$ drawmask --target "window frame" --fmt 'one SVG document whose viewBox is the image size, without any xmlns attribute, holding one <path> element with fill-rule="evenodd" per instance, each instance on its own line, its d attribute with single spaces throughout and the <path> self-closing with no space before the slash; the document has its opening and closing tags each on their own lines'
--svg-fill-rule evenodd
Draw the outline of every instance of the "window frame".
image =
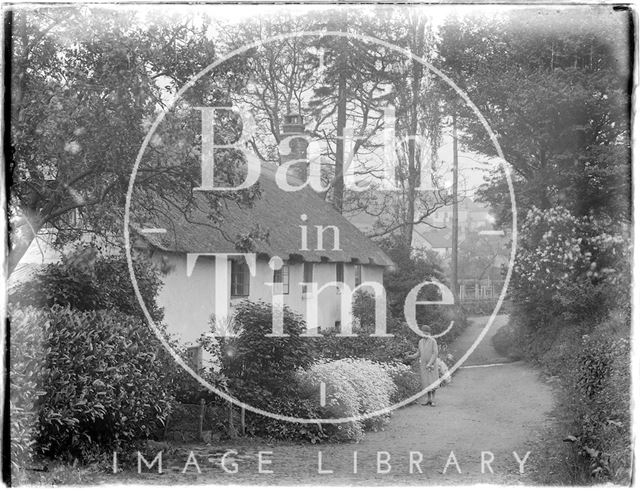
<svg viewBox="0 0 640 491">
<path fill-rule="evenodd" d="M 250 294 L 250 273 L 248 265 L 245 261 L 231 260 L 230 296 L 232 299 L 248 297 Z M 243 287 L 241 293 L 237 293 L 238 289 L 238 279 L 242 279 L 239 285 Z M 239 270 L 236 268 L 242 268 Z"/>
<path fill-rule="evenodd" d="M 303 262 L 303 276 L 302 293 L 305 294 L 309 293 L 308 287 L 307 283 L 313 283 L 314 273 L 314 263 L 310 262 Z M 307 277 L 309 272 L 310 278 L 310 282 Z"/>
<path fill-rule="evenodd" d="M 344 277 L 345 279 L 344 272 L 345 268 L 344 267 L 344 263 L 338 262 L 336 264 L 336 282 L 339 282 L 344 283 Z"/>
<path fill-rule="evenodd" d="M 362 284 L 362 265 L 360 264 L 355 264 L 354 267 L 354 282 L 356 288 Z"/>
<path fill-rule="evenodd" d="M 287 295 L 290 293 L 290 274 L 289 265 L 285 263 L 279 270 L 273 270 L 273 280 L 274 286 L 280 283 L 281 289 L 280 294 Z"/>
</svg>

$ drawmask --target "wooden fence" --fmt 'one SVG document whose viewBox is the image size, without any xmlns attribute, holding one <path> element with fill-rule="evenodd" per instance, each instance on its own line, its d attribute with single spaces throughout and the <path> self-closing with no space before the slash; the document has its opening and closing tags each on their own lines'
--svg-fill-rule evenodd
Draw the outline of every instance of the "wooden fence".
<svg viewBox="0 0 640 491">
<path fill-rule="evenodd" d="M 462 304 L 471 303 L 479 301 L 496 300 L 498 299 L 504 285 L 504 282 L 500 280 L 462 280 L 459 285 L 459 297 Z"/>
<path fill-rule="evenodd" d="M 165 425 L 164 440 L 184 442 L 203 441 L 208 443 L 219 439 L 223 436 L 228 437 L 244 436 L 246 431 L 245 424 L 245 410 L 228 402 L 223 405 L 208 405 L 203 399 L 200 404 L 191 404 L 175 403 Z"/>
</svg>

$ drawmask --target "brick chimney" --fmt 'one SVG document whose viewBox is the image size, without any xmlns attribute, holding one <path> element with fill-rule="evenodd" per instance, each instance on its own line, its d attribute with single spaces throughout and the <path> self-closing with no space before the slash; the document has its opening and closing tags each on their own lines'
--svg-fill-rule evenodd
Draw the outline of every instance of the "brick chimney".
<svg viewBox="0 0 640 491">
<path fill-rule="evenodd" d="M 291 113 L 284 116 L 284 123 L 282 127 L 280 158 L 281 164 L 295 160 L 303 160 L 303 162 L 299 162 L 290 166 L 288 176 L 292 176 L 304 183 L 307 178 L 309 164 L 307 158 L 307 151 L 308 143 L 306 139 L 301 136 L 305 134 L 303 120 L 302 116 L 296 113 Z M 282 142 L 286 139 L 292 137 L 287 144 Z M 301 135 L 297 139 L 295 135 Z"/>
</svg>

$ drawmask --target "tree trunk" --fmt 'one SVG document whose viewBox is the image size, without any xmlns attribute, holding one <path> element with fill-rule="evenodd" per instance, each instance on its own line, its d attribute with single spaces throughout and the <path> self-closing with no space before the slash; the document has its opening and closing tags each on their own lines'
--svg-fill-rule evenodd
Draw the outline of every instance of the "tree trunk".
<svg viewBox="0 0 640 491">
<path fill-rule="evenodd" d="M 414 228 L 415 214 L 415 203 L 417 196 L 417 189 L 420 185 L 421 166 L 419 161 L 415 138 L 418 133 L 418 108 L 420 101 L 420 93 L 422 85 L 423 69 L 423 65 L 412 58 L 411 63 L 412 73 L 409 136 L 407 152 L 408 170 L 407 212 L 403 234 L 403 240 L 405 245 L 409 248 L 411 247 Z M 424 48 L 424 31 L 425 21 L 420 19 L 415 27 L 413 31 L 413 39 L 410 46 L 413 52 L 418 56 L 423 56 Z"/>
<path fill-rule="evenodd" d="M 7 71 L 10 75 L 7 83 L 8 92 L 5 100 L 6 110 L 10 116 L 10 120 L 6 126 L 4 135 L 6 143 L 11 150 L 12 138 L 12 125 L 21 121 L 23 116 L 22 101 L 26 83 L 27 46 L 29 41 L 26 20 L 26 12 L 16 14 L 8 10 L 5 22 L 6 45 L 5 50 L 5 59 Z M 21 238 L 17 237 L 16 231 L 8 232 L 9 241 L 8 245 L 7 276 L 13 272 L 35 238 L 43 223 L 25 223 L 21 228 Z M 15 46 L 11 33 L 14 23 L 15 27 L 14 35 L 21 40 L 21 46 Z M 12 167 L 14 157 L 10 154 L 7 170 Z M 12 80 L 18 83 L 12 84 Z M 10 77 L 13 72 L 14 78 Z"/>
<path fill-rule="evenodd" d="M 344 155 L 345 151 L 344 132 L 346 124 L 346 113 L 347 99 L 346 88 L 347 82 L 346 71 L 344 65 L 344 54 L 341 54 L 341 62 L 339 65 L 338 94 L 337 117 L 337 135 L 335 165 L 335 180 L 333 198 L 333 204 L 335 209 L 342 214 L 343 210 L 344 194 Z"/>
<path fill-rule="evenodd" d="M 457 127 L 457 111 L 454 106 L 453 115 L 453 187 L 452 191 L 453 197 L 452 237 L 451 260 L 451 286 L 455 304 L 459 305 L 458 270 L 458 150 Z"/>
</svg>

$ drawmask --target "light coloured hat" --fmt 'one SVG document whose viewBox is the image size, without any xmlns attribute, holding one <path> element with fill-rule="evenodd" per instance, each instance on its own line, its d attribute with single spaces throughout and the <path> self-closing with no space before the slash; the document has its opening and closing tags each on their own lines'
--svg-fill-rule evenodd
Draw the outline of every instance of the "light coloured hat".
<svg viewBox="0 0 640 491">
<path fill-rule="evenodd" d="M 420 325 L 420 329 L 423 333 L 430 334 L 431 334 L 431 326 L 427 324 L 422 324 L 424 325 Z"/>
</svg>

